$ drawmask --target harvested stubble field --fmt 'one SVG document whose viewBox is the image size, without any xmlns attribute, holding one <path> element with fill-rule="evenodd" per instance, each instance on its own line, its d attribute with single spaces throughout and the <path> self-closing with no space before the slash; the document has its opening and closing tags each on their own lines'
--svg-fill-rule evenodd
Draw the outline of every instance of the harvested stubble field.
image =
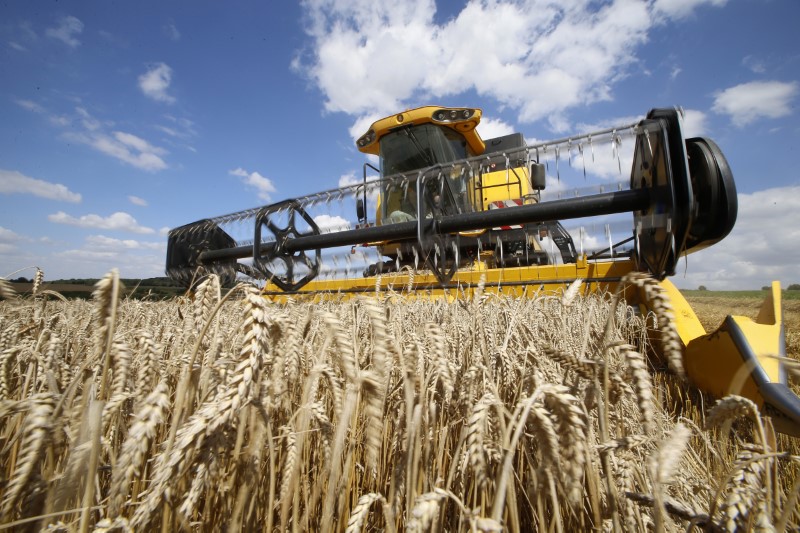
<svg viewBox="0 0 800 533">
<path fill-rule="evenodd" d="M 792 438 L 775 437 L 768 420 L 758 416 L 750 402 L 734 395 L 703 411 L 692 406 L 712 404 L 659 364 L 653 365 L 640 354 L 656 323 L 669 342 L 668 312 L 661 301 L 661 316 L 638 318 L 609 295 L 566 294 L 520 300 L 481 294 L 452 303 L 409 301 L 391 293 L 343 302 L 272 304 L 250 286 L 223 293 L 212 276 L 193 295 L 159 303 L 121 299 L 117 275 L 112 272 L 98 284 L 93 301 L 66 301 L 43 289 L 26 298 L 15 297 L 4 283 L 0 313 L 0 528 L 22 531 L 194 530 L 331 531 L 576 531 L 609 530 L 646 531 L 793 529 L 798 526 L 798 446 Z"/>
<path fill-rule="evenodd" d="M 697 291 L 692 291 L 692 295 L 687 297 L 707 331 L 711 331 L 717 327 L 728 314 L 739 315 L 756 319 L 766 292 L 759 296 L 749 296 L 743 297 L 729 293 L 719 294 L 713 291 L 705 291 L 706 295 L 697 295 Z M 794 297 L 792 290 L 784 295 L 793 297 L 782 299 L 783 318 L 786 332 L 786 350 L 789 357 L 800 360 L 800 299 Z"/>
</svg>

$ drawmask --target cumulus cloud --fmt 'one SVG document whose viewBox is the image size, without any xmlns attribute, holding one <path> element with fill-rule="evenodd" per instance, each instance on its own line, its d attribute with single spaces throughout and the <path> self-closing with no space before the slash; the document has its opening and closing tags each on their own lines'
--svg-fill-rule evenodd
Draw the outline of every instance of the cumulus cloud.
<svg viewBox="0 0 800 533">
<path fill-rule="evenodd" d="M 683 275 L 683 261 L 674 280 L 680 287 L 693 288 L 704 285 L 711 289 L 757 289 L 768 284 L 773 280 L 780 280 L 785 288 L 790 283 L 800 283 L 800 276 L 796 266 L 800 260 L 800 249 L 796 245 L 800 240 L 800 185 L 793 185 L 768 189 L 752 193 L 738 195 L 738 215 L 736 225 L 730 234 L 718 244 L 688 257 L 687 274 Z M 776 221 L 780 221 L 780 231 L 769 231 L 765 228 L 775 227 Z"/>
<path fill-rule="evenodd" d="M 87 242 L 79 248 L 71 249 L 53 254 L 50 259 L 53 263 L 50 267 L 43 265 L 46 271 L 58 277 L 100 277 L 113 268 L 119 268 L 122 277 L 153 277 L 163 275 L 163 253 L 157 249 L 128 247 L 123 240 L 118 246 L 109 245 L 105 248 L 93 242 L 91 238 L 87 238 Z"/>
<path fill-rule="evenodd" d="M 116 212 L 107 217 L 103 217 L 96 214 L 89 214 L 78 217 L 74 217 L 62 211 L 47 216 L 49 221 L 56 223 L 70 225 L 85 228 L 126 231 L 141 234 L 151 234 L 156 232 L 152 228 L 141 226 L 130 214 L 123 212 Z"/>
<path fill-rule="evenodd" d="M 327 233 L 347 230 L 351 229 L 350 222 L 346 219 L 337 215 L 332 216 L 327 214 L 321 214 L 314 217 L 314 221 L 323 233 Z"/>
<path fill-rule="evenodd" d="M 514 127 L 502 120 L 485 117 L 481 119 L 480 126 L 480 135 L 484 140 L 515 133 Z"/>
<path fill-rule="evenodd" d="M 364 179 L 359 179 L 355 174 L 351 172 L 352 173 L 345 174 L 341 176 L 338 181 L 338 187 L 345 187 L 362 183 Z"/>
<path fill-rule="evenodd" d="M 87 248 L 98 250 L 160 250 L 166 247 L 164 242 L 149 242 L 130 239 L 118 239 L 112 238 L 102 235 L 91 235 L 86 238 L 86 242 Z"/>
<path fill-rule="evenodd" d="M 698 110 L 684 109 L 683 132 L 685 138 L 690 138 L 707 134 L 707 115 L 703 112 Z"/>
<path fill-rule="evenodd" d="M 149 204 L 148 203 L 147 201 L 139 197 L 133 195 L 129 195 L 128 200 L 133 204 L 138 206 L 145 207 Z"/>
<path fill-rule="evenodd" d="M 652 7 L 654 15 L 659 18 L 664 17 L 671 19 L 680 19 L 685 18 L 692 14 L 696 8 L 704 4 L 708 4 L 719 7 L 724 6 L 728 0 L 655 0 Z"/>
<path fill-rule="evenodd" d="M 0 243 L 7 244 L 15 242 L 22 240 L 21 236 L 11 230 L 4 228 L 0 225 Z"/>
<path fill-rule="evenodd" d="M 64 185 L 29 177 L 17 171 L 0 169 L 0 193 L 5 194 L 30 194 L 46 199 L 76 203 L 81 202 L 81 195 L 71 191 Z"/>
<path fill-rule="evenodd" d="M 636 60 L 637 48 L 647 41 L 648 30 L 658 23 L 690 12 L 701 4 L 722 5 L 722 0 L 660 0 L 654 3 L 643 0 L 612 0 L 604 3 L 591 0 L 527 0 L 480 2 L 471 0 L 460 12 L 442 24 L 434 21 L 436 7 L 433 0 L 413 0 L 397 3 L 375 2 L 368 0 L 339 1 L 329 0 L 303 3 L 314 47 L 309 55 L 298 57 L 293 64 L 297 71 L 307 74 L 326 96 L 325 109 L 354 115 L 359 126 L 352 136 L 361 134 L 373 117 L 367 113 L 386 114 L 427 100 L 477 92 L 519 112 L 521 121 L 531 122 L 546 118 L 559 129 L 565 126 L 567 112 L 576 107 L 611 99 L 612 86 Z"/>
<path fill-rule="evenodd" d="M 265 201 L 270 201 L 272 193 L 276 192 L 273 182 L 270 179 L 263 176 L 257 172 L 249 172 L 240 167 L 236 169 L 229 171 L 229 175 L 240 177 L 243 183 L 249 187 L 256 190 L 259 199 Z"/>
<path fill-rule="evenodd" d="M 139 76 L 138 80 L 139 88 L 145 95 L 154 100 L 166 103 L 173 103 L 176 99 L 167 92 L 170 86 L 172 78 L 172 69 L 164 63 L 156 63 L 148 68 L 147 72 Z"/>
<path fill-rule="evenodd" d="M 716 93 L 712 110 L 718 113 L 729 115 L 735 126 L 743 127 L 761 118 L 778 118 L 790 115 L 792 111 L 792 101 L 797 97 L 800 86 L 799 82 L 762 81 L 754 81 L 735 86 Z"/>
<path fill-rule="evenodd" d="M 58 40 L 73 48 L 79 46 L 80 42 L 77 38 L 83 31 L 84 25 L 79 19 L 73 16 L 66 16 L 61 18 L 57 26 L 52 28 L 47 28 L 45 34 L 49 37 Z"/>
</svg>

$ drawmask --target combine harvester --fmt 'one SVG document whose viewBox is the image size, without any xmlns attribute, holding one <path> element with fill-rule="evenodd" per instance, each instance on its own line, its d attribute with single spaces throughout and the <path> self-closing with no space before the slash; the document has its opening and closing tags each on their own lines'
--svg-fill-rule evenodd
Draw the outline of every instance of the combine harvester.
<svg viewBox="0 0 800 533">
<path fill-rule="evenodd" d="M 800 435 L 800 399 L 788 388 L 786 371 L 778 357 L 786 357 L 779 282 L 775 282 L 756 320 L 729 315 L 715 332 L 707 333 L 688 303 L 668 279 L 683 256 L 715 244 L 731 231 L 737 216 L 737 196 L 731 170 L 717 145 L 709 139 L 683 137 L 681 112 L 676 109 L 653 109 L 640 122 L 557 140 L 527 144 L 520 133 L 482 141 L 476 129 L 481 119 L 481 109 L 427 106 L 377 120 L 357 142 L 359 151 L 379 157 L 379 168 L 365 163 L 363 182 L 183 226 L 169 232 L 167 275 L 189 286 L 199 275 L 215 271 L 228 283 L 241 276 L 265 280 L 264 295 L 270 298 L 342 298 L 387 288 L 408 298 L 468 297 L 479 285 L 485 290 L 520 296 L 562 291 L 579 278 L 585 291 L 616 290 L 622 278 L 633 271 L 653 275 L 670 299 L 688 378 L 701 389 L 719 398 L 734 390 L 754 401 L 782 433 Z M 566 191 L 561 174 L 599 172 L 602 186 Z M 630 178 L 613 184 L 607 177 L 623 170 L 622 141 L 633 139 Z M 648 313 L 653 303 L 641 288 L 624 287 L 627 301 Z M 598 238 L 588 238 L 589 217 L 600 218 L 604 250 L 584 251 L 585 244 L 597 246 Z M 619 241 L 612 240 L 622 213 L 634 213 Z M 571 233 L 562 224 L 567 220 L 581 225 Z M 330 215 L 337 205 L 341 214 Z"/>
</svg>

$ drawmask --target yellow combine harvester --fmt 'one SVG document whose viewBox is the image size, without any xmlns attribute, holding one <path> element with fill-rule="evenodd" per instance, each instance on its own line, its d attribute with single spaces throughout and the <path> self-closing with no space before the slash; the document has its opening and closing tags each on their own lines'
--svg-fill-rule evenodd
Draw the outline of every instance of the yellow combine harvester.
<svg viewBox="0 0 800 533">
<path fill-rule="evenodd" d="M 264 295 L 270 298 L 342 298 L 388 288 L 408 298 L 456 298 L 470 295 L 476 287 L 519 297 L 562 290 L 580 278 L 585 291 L 616 290 L 625 276 L 635 271 L 651 274 L 670 298 L 688 377 L 701 389 L 719 397 L 736 391 L 756 402 L 782 432 L 800 435 L 800 400 L 787 386 L 787 375 L 779 358 L 786 355 L 779 286 L 776 281 L 756 320 L 729 316 L 717 330 L 708 334 L 685 299 L 668 279 L 681 257 L 719 242 L 731 231 L 736 219 L 738 201 L 731 171 L 718 145 L 705 138 L 684 139 L 679 109 L 653 109 L 641 122 L 550 141 L 527 144 L 521 133 L 483 140 L 477 130 L 482 114 L 480 109 L 426 106 L 377 120 L 356 143 L 361 152 L 379 157 L 379 169 L 366 162 L 363 182 L 183 226 L 170 231 L 166 271 L 172 278 L 188 284 L 205 272 L 219 272 L 228 282 L 241 275 L 265 280 Z M 561 171 L 580 159 L 585 177 L 587 164 L 602 146 L 610 147 L 614 165 L 622 171 L 621 140 L 628 135 L 635 144 L 627 186 L 610 191 L 607 180 L 597 193 L 544 200 L 548 174 L 559 185 Z M 607 224 L 608 248 L 585 253 L 582 237 L 578 247 L 562 221 L 633 213 L 631 228 L 622 240 L 613 244 Z M 647 313 L 654 303 L 642 287 L 623 287 L 627 301 Z M 358 219 L 351 222 L 314 209 L 350 204 Z M 353 275 L 354 257 L 360 257 L 363 275 Z M 246 238 L 234 238 L 234 228 L 244 228 Z M 368 179 L 369 168 L 378 175 Z"/>
</svg>

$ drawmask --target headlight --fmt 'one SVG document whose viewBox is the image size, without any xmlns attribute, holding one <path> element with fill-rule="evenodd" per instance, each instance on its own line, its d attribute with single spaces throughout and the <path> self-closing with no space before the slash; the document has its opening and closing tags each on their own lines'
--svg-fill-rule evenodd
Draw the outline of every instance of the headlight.
<svg viewBox="0 0 800 533">
<path fill-rule="evenodd" d="M 433 113 L 432 118 L 433 122 L 451 123 L 460 122 L 468 119 L 475 114 L 475 109 L 462 108 L 464 109 L 440 109 Z"/>
<path fill-rule="evenodd" d="M 357 144 L 360 147 L 365 147 L 373 143 L 375 139 L 375 133 L 373 130 L 369 130 L 368 132 L 358 139 Z"/>
</svg>

